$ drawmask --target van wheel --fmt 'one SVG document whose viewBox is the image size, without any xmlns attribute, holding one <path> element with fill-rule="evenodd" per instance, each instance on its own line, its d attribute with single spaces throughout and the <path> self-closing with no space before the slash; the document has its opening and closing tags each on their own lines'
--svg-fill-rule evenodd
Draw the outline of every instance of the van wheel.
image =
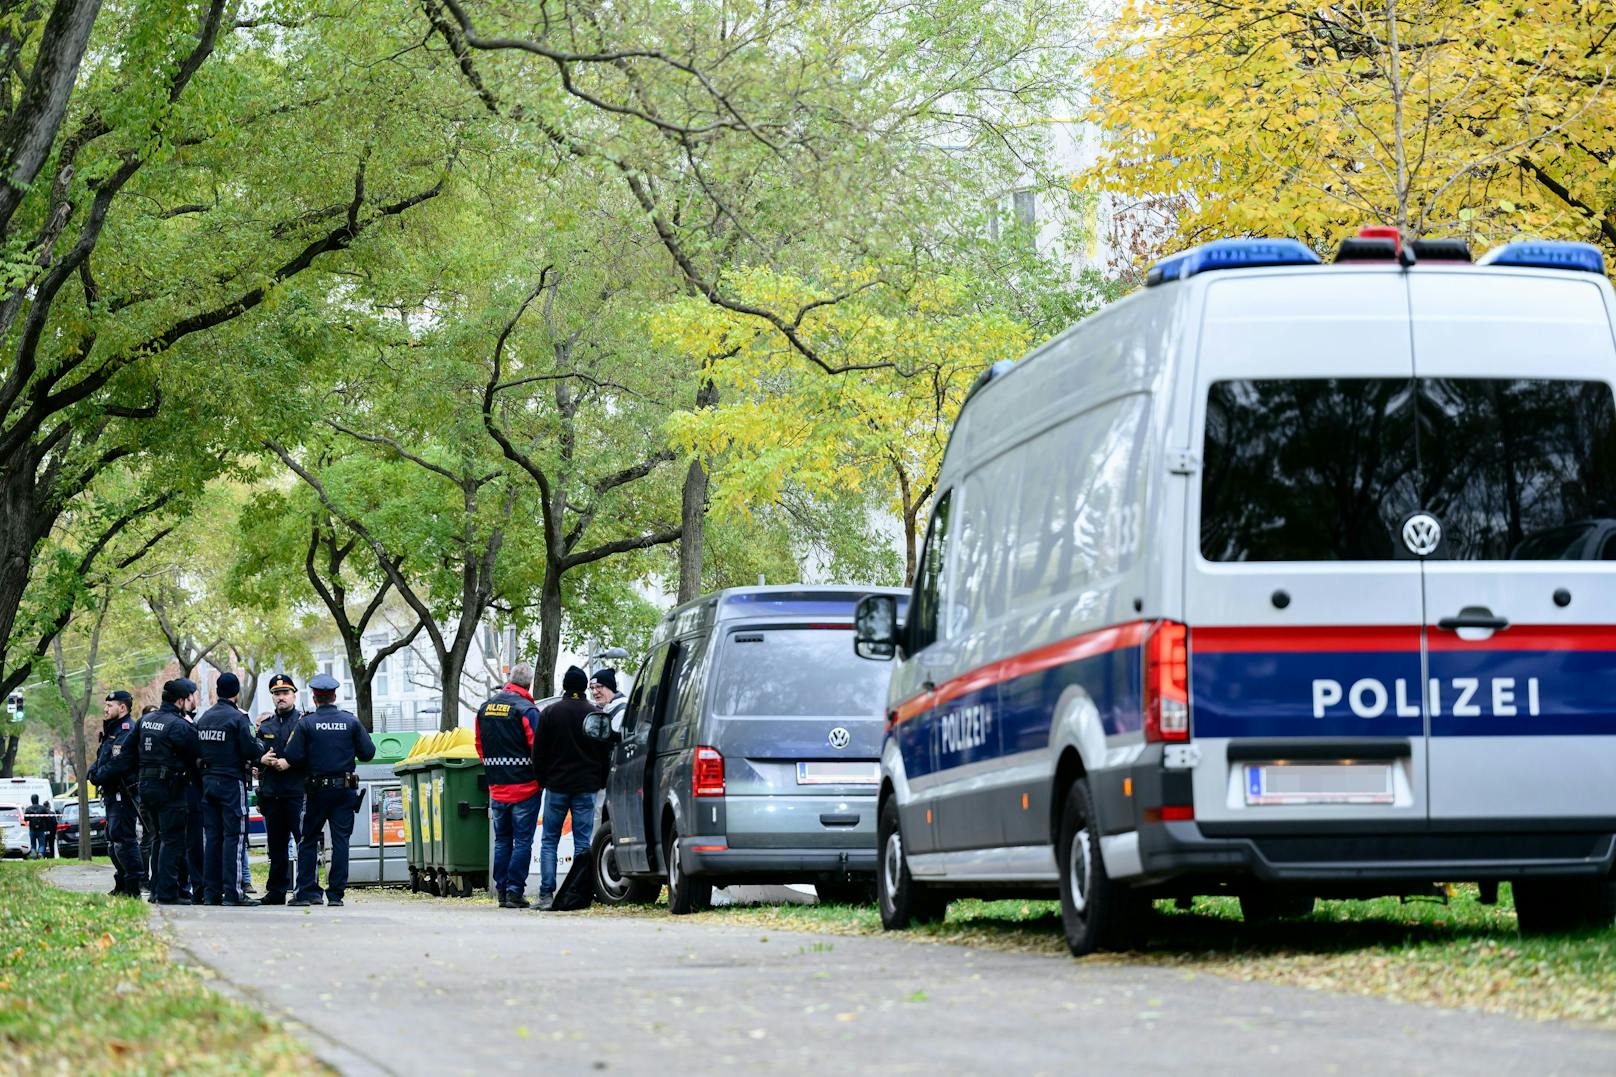
<svg viewBox="0 0 1616 1077">
<path fill-rule="evenodd" d="M 710 907 L 713 888 L 711 883 L 693 879 L 684 872 L 679 849 L 678 834 L 676 828 L 670 824 L 664 843 L 664 861 L 667 865 L 668 875 L 668 908 L 672 915 L 683 915 L 704 910 Z"/>
<path fill-rule="evenodd" d="M 911 925 L 937 922 L 945 917 L 948 900 L 945 895 L 914 881 L 907 865 L 902 839 L 899 813 L 895 799 L 890 797 L 883 803 L 878 819 L 878 846 L 880 857 L 876 884 L 877 902 L 883 926 L 886 930 L 903 930 Z"/>
<path fill-rule="evenodd" d="M 871 904 L 876 898 L 876 888 L 874 883 L 844 881 L 838 882 L 815 883 L 815 891 L 820 904 L 850 905 L 861 906 Z"/>
<path fill-rule="evenodd" d="M 1553 934 L 1610 926 L 1616 919 L 1616 877 L 1595 878 L 1554 878 L 1517 880 L 1511 885 L 1519 930 L 1524 934 Z"/>
<path fill-rule="evenodd" d="M 612 827 L 609 820 L 604 820 L 595 832 L 591 844 L 597 899 L 605 905 L 617 906 L 633 904 L 649 904 L 655 901 L 661 889 L 660 883 L 654 880 L 623 876 L 618 869 Z"/>
<path fill-rule="evenodd" d="M 1063 807 L 1057 845 L 1063 925 L 1067 943 L 1072 955 L 1082 957 L 1099 950 L 1129 949 L 1136 944 L 1144 919 L 1145 902 L 1125 886 L 1109 879 L 1101 854 L 1092 795 L 1086 779 L 1078 779 L 1069 787 Z"/>
<path fill-rule="evenodd" d="M 1285 919 L 1293 919 L 1308 916 L 1314 911 L 1316 900 L 1315 896 L 1278 891 L 1260 891 L 1239 895 L 1239 903 L 1244 921 L 1252 924 Z"/>
</svg>

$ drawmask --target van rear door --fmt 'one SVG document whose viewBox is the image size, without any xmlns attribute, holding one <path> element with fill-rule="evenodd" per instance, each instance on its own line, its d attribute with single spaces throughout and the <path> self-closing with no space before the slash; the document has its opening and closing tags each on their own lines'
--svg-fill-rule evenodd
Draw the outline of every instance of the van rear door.
<svg viewBox="0 0 1616 1077">
<path fill-rule="evenodd" d="M 1184 612 L 1190 631 L 1191 736 L 1201 756 L 1193 777 L 1194 817 L 1209 834 L 1324 822 L 1382 830 L 1426 823 L 1425 722 L 1420 700 L 1422 599 L 1419 562 L 1401 548 L 1400 529 L 1416 505 L 1415 411 L 1406 290 L 1397 273 L 1367 269 L 1342 272 L 1243 273 L 1208 281 L 1194 385 L 1193 444 L 1201 455 L 1197 480 L 1188 483 Z"/>
<path fill-rule="evenodd" d="M 1409 275 L 1415 365 L 1420 394 L 1421 507 L 1441 524 L 1441 545 L 1424 564 L 1428 697 L 1431 719 L 1429 792 L 1432 821 L 1453 820 L 1616 819 L 1616 550 L 1616 393 L 1616 355 L 1605 291 L 1597 277 L 1532 271 L 1482 272 L 1467 267 L 1454 271 L 1417 271 Z"/>
</svg>

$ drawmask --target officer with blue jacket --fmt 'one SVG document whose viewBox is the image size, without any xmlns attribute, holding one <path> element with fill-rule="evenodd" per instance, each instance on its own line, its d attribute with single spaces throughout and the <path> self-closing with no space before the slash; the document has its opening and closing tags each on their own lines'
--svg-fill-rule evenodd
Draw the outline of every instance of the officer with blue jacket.
<svg viewBox="0 0 1616 1077">
<path fill-rule="evenodd" d="M 286 674 L 278 673 L 271 677 L 268 688 L 275 707 L 272 712 L 261 716 L 258 731 L 260 747 L 275 754 L 275 761 L 260 769 L 258 789 L 258 808 L 264 820 L 270 866 L 265 895 L 261 903 L 267 905 L 286 904 L 287 892 L 294 889 L 294 864 L 288 847 L 299 839 L 301 820 L 305 802 L 303 768 L 292 765 L 287 757 L 293 740 L 301 737 L 302 714 L 296 705 L 296 683 Z"/>
<path fill-rule="evenodd" d="M 236 674 L 225 671 L 216 680 L 217 703 L 201 715 L 196 724 L 202 767 L 202 818 L 204 849 L 202 900 L 209 905 L 254 906 L 260 903 L 242 894 L 239 870 L 245 796 L 244 784 L 250 767 L 275 758 L 260 745 L 247 716 L 234 705 L 241 688 Z"/>
<path fill-rule="evenodd" d="M 330 674 L 319 674 L 309 682 L 316 709 L 303 717 L 301 738 L 294 738 L 288 748 L 288 762 L 304 768 L 306 801 L 299 842 L 297 893 L 288 906 L 320 905 L 323 897 L 318 878 L 317 845 L 321 830 L 329 824 L 331 837 L 330 862 L 324 900 L 327 905 L 342 906 L 349 869 L 349 845 L 360 796 L 355 769 L 356 763 L 372 760 L 376 750 L 372 738 L 352 713 L 338 708 L 335 701 L 339 683 Z"/>
<path fill-rule="evenodd" d="M 131 770 L 138 776 L 139 795 L 158 831 L 155 839 L 152 901 L 161 905 L 184 904 L 179 895 L 178 873 L 180 858 L 186 855 L 187 829 L 187 793 L 199 771 L 199 742 L 196 730 L 187 716 L 196 713 L 198 687 L 192 680 L 183 677 L 165 682 L 162 693 L 163 702 L 157 711 L 142 717 L 132 740 Z"/>
<path fill-rule="evenodd" d="M 130 742 L 135 734 L 135 723 L 131 715 L 133 699 L 128 691 L 116 690 L 107 695 L 104 704 L 104 718 L 96 760 L 88 770 L 88 780 L 100 790 L 105 806 L 108 825 L 109 850 L 115 871 L 115 884 L 111 892 L 113 896 L 140 897 L 146 879 L 136 828 L 135 781 L 130 779 L 127 763 Z"/>
</svg>

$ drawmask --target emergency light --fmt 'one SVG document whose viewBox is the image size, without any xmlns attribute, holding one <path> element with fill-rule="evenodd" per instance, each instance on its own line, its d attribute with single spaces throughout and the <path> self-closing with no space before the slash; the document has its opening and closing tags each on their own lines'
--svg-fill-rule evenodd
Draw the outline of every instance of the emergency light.
<svg viewBox="0 0 1616 1077">
<path fill-rule="evenodd" d="M 1294 239 L 1224 239 L 1209 242 L 1160 261 L 1147 272 L 1146 287 L 1184 279 L 1206 271 L 1253 267 L 1321 264 L 1321 258 L 1308 246 Z"/>
<path fill-rule="evenodd" d="M 1596 245 L 1580 242 L 1560 241 L 1522 240 L 1504 244 L 1488 252 L 1478 264 L 1485 265 L 1571 270 L 1602 274 L 1606 272 L 1603 252 Z"/>
</svg>

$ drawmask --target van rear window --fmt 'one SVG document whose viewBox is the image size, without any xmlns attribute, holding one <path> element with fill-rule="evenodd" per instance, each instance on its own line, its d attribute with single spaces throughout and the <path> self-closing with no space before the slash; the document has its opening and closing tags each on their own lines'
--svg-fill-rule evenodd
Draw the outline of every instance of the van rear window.
<svg viewBox="0 0 1616 1077">
<path fill-rule="evenodd" d="M 1418 379 L 1278 379 L 1217 382 L 1208 393 L 1199 545 L 1203 556 L 1212 561 L 1358 561 L 1408 557 L 1398 538 L 1402 521 L 1418 510 L 1432 513 L 1442 523 L 1444 538 L 1436 557 L 1467 560 L 1598 558 L 1598 544 L 1571 540 L 1616 527 L 1616 399 L 1607 383 L 1563 380 L 1422 378 Z"/>
<path fill-rule="evenodd" d="M 731 635 L 722 650 L 713 701 L 713 713 L 723 716 L 880 717 L 884 711 L 891 664 L 861 659 L 854 653 L 851 630 L 847 629 L 775 629 Z"/>
</svg>

